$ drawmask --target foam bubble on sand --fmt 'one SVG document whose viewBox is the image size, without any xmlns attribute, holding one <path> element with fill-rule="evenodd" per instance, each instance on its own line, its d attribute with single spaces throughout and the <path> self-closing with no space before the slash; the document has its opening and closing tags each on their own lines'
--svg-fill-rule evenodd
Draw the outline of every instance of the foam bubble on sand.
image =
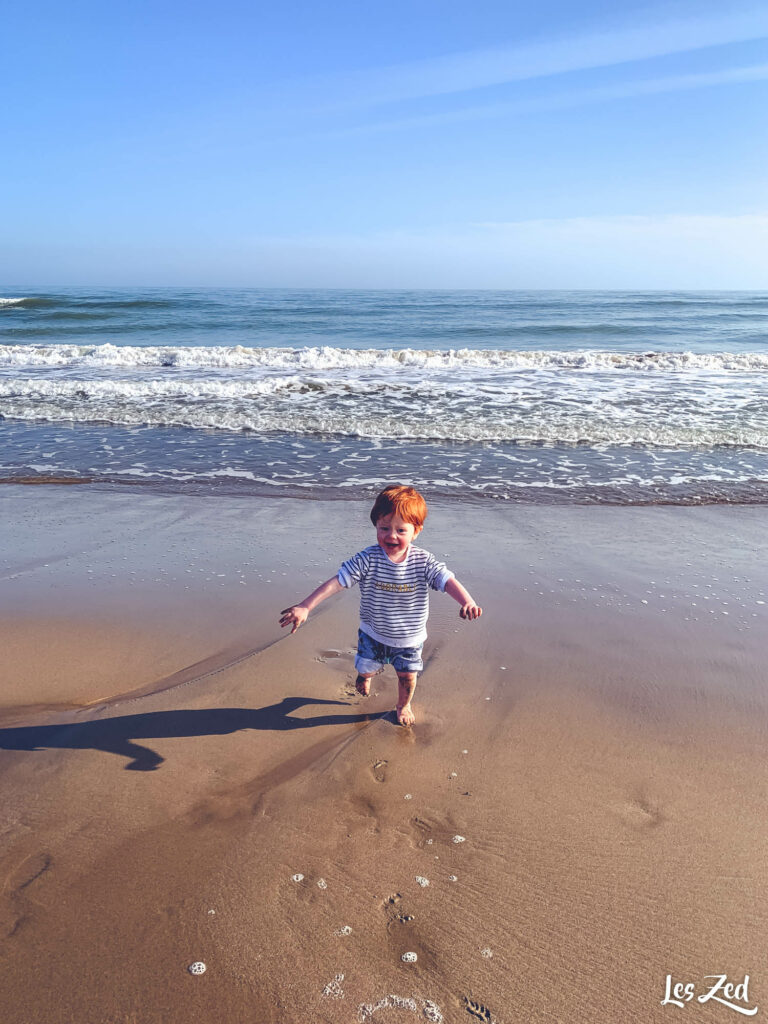
<svg viewBox="0 0 768 1024">
<path fill-rule="evenodd" d="M 317 880 L 317 887 L 323 890 L 327 889 L 327 882 L 322 878 L 321 878 Z"/>
<path fill-rule="evenodd" d="M 444 1018 L 437 1004 L 430 1000 L 423 1000 L 422 1004 L 423 1014 L 426 1020 L 434 1024 L 443 1024 Z"/>
<path fill-rule="evenodd" d="M 298 883 L 304 880 L 304 875 L 300 873 L 295 873 L 297 874 L 292 875 L 292 881 Z"/>
<path fill-rule="evenodd" d="M 449 881 L 454 882 L 456 882 L 458 879 L 456 875 L 449 875 Z"/>
<path fill-rule="evenodd" d="M 412 794 L 408 793 L 404 795 L 404 799 L 407 800 L 411 800 L 412 798 Z"/>
<path fill-rule="evenodd" d="M 415 876 L 416 882 L 422 887 L 427 887 L 430 883 L 428 879 L 422 876 Z"/>
<path fill-rule="evenodd" d="M 414 952 L 406 952 L 402 954 L 401 959 L 404 962 L 409 963 L 413 963 L 417 962 L 418 958 L 417 954 Z"/>
<path fill-rule="evenodd" d="M 342 973 L 337 973 L 334 977 L 323 989 L 323 996 L 334 998 L 344 998 L 344 993 L 341 987 L 341 982 L 343 982 L 345 975 Z"/>
<path fill-rule="evenodd" d="M 338 936 L 347 936 L 352 934 L 352 927 L 346 925 L 336 930 L 334 934 Z"/>
<path fill-rule="evenodd" d="M 465 837 L 464 837 L 460 835 L 455 835 L 452 840 L 454 844 L 458 844 L 462 843 L 466 841 Z"/>
<path fill-rule="evenodd" d="M 358 1013 L 359 1021 L 364 1022 L 369 1020 L 376 1013 L 380 1010 L 389 1008 L 406 1009 L 417 1014 L 418 1008 L 415 999 L 408 997 L 403 997 L 391 994 L 384 997 L 374 1004 L 362 1004 L 359 1008 Z"/>
<path fill-rule="evenodd" d="M 374 1004 L 361 1004 L 358 1008 L 358 1021 L 362 1024 L 366 1024 L 378 1011 L 392 1008 L 397 1009 L 408 1010 L 417 1015 L 420 1009 L 424 1019 L 433 1024 L 443 1024 L 444 1018 L 439 1006 L 430 999 L 420 999 L 420 1007 L 414 997 L 405 997 L 389 994 Z"/>
<path fill-rule="evenodd" d="M 205 963 L 201 962 L 195 962 L 189 965 L 188 970 L 192 975 L 201 975 L 205 973 L 206 967 Z"/>
<path fill-rule="evenodd" d="M 493 953 L 491 949 L 487 947 L 481 950 L 481 954 L 484 958 L 489 959 L 493 957 Z"/>
</svg>

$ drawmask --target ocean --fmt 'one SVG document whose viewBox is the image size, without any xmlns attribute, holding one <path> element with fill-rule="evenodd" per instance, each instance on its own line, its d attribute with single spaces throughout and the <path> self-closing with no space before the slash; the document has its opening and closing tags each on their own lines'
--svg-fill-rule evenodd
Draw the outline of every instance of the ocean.
<svg viewBox="0 0 768 1024">
<path fill-rule="evenodd" d="M 413 483 L 429 497 L 524 502 L 612 504 L 758 502 L 768 501 L 768 292 L 636 292 L 386 291 L 218 289 L 13 289 L 0 291 L 0 481 L 43 480 L 192 492 L 368 498 L 387 482 Z"/>
</svg>

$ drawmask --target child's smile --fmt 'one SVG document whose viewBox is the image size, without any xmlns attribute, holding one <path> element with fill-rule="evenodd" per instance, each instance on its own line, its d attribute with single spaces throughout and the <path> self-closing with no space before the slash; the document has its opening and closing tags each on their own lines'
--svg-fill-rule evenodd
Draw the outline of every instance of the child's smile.
<svg viewBox="0 0 768 1024">
<path fill-rule="evenodd" d="M 421 528 L 405 521 L 397 513 L 381 517 L 376 524 L 378 543 L 392 561 L 401 563 L 407 556 L 408 548 Z"/>
</svg>

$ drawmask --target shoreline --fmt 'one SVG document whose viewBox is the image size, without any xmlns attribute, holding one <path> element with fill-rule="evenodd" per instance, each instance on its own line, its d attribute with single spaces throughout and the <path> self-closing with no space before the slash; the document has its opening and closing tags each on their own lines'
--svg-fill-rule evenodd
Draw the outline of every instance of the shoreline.
<svg viewBox="0 0 768 1024">
<path fill-rule="evenodd" d="M 768 928 L 763 847 L 768 699 L 764 685 L 768 567 L 761 562 L 763 516 L 754 506 L 638 507 L 431 504 L 422 544 L 449 564 L 485 609 L 481 621 L 463 624 L 448 597 L 434 595 L 413 731 L 393 725 L 395 675 L 375 676 L 371 699 L 356 696 L 352 660 L 358 600 L 347 593 L 325 603 L 293 637 L 279 634 L 278 611 L 335 571 L 342 558 L 370 543 L 369 502 L 206 497 L 20 486 L 9 490 L 0 614 L 9 680 L 0 710 L 3 833 L 0 861 L 8 881 L 0 903 L 8 1023 L 123 1020 L 286 1021 L 428 1020 L 433 1005 L 447 1024 L 470 1018 L 468 1004 L 486 1006 L 493 1021 L 665 1021 L 664 977 L 696 981 L 716 969 L 738 982 L 750 973 L 750 1003 L 765 1005 L 768 981 L 759 968 Z M 385 1002 L 393 994 L 414 1004 L 409 1015 Z M 186 971 L 198 959 L 209 967 L 201 979 Z"/>
<path fill-rule="evenodd" d="M 208 498 L 222 500 L 267 500 L 341 502 L 359 503 L 373 500 L 378 492 L 390 481 L 382 480 L 356 493 L 338 485 L 324 488 L 314 483 L 303 489 L 281 484 L 257 486 L 227 482 L 183 484 L 150 480 L 84 476 L 22 476 L 0 477 L 0 487 L 84 487 L 96 493 L 144 494 L 183 499 Z M 583 487 L 581 493 L 552 490 L 543 486 L 527 488 L 513 497 L 502 497 L 469 490 L 454 493 L 444 490 L 434 493 L 430 500 L 430 507 L 469 506 L 488 509 L 509 507 L 538 508 L 674 508 L 743 507 L 768 506 L 768 492 L 748 495 L 734 487 L 735 496 L 711 495 L 704 497 L 698 494 L 631 498 L 616 493 L 611 497 L 597 497 L 599 486 Z"/>
</svg>

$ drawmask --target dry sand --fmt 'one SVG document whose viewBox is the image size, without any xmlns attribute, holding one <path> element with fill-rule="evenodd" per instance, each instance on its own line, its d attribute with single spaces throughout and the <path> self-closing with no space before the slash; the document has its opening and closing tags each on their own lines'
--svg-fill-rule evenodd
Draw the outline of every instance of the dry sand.
<svg viewBox="0 0 768 1024">
<path fill-rule="evenodd" d="M 486 609 L 481 621 L 464 624 L 449 597 L 435 595 L 413 730 L 394 725 L 395 678 L 390 670 L 376 678 L 368 700 L 353 692 L 357 595 L 343 594 L 322 606 L 293 638 L 279 633 L 277 613 L 333 573 L 342 558 L 373 541 L 365 504 L 141 495 L 102 490 L 7 487 L 3 491 L 6 550 L 0 605 L 4 661 L 0 711 L 1 832 L 0 995 L 3 1024 L 173 1024 L 233 1022 L 292 1024 L 429 1021 L 564 1022 L 736 1021 L 743 1015 L 714 1001 L 662 1007 L 667 974 L 705 994 L 715 971 L 750 986 L 742 1008 L 768 1012 L 765 804 L 768 787 L 765 670 L 768 575 L 761 507 L 649 508 L 434 507 L 421 543 L 447 561 Z M 187 971 L 198 960 L 208 967 L 201 977 Z"/>
</svg>

